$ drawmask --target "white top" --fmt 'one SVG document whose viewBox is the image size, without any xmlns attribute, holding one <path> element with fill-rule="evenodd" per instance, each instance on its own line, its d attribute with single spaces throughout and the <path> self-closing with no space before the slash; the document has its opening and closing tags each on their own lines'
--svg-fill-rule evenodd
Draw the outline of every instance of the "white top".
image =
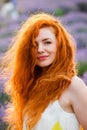
<svg viewBox="0 0 87 130">
<path fill-rule="evenodd" d="M 69 113 L 64 111 L 61 107 L 58 101 L 53 102 L 55 103 L 50 103 L 43 113 L 42 114 L 41 118 L 32 130 L 80 130 L 80 127 L 79 122 L 78 122 L 76 117 L 74 113 Z M 23 126 L 23 130 L 27 130 L 26 127 L 26 122 L 27 118 L 25 116 Z"/>
</svg>

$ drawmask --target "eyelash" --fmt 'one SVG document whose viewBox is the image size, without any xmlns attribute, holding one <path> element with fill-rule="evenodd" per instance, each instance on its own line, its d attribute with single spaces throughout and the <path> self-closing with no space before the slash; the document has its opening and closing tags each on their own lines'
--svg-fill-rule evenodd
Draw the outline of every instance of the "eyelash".
<svg viewBox="0 0 87 130">
<path fill-rule="evenodd" d="M 51 44 L 51 42 L 50 41 L 46 41 L 45 44 Z"/>
<path fill-rule="evenodd" d="M 52 43 L 51 41 L 45 41 L 44 44 L 48 44 L 48 45 Z M 38 47 L 38 43 L 36 41 L 36 47 Z"/>
</svg>

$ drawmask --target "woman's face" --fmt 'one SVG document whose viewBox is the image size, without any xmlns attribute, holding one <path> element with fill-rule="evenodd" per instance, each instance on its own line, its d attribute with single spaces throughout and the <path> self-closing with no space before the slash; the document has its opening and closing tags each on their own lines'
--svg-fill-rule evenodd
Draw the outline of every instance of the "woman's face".
<svg viewBox="0 0 87 130">
<path fill-rule="evenodd" d="M 41 28 L 38 35 L 35 40 L 37 47 L 37 57 L 36 64 L 41 67 L 46 67 L 53 63 L 54 60 L 56 56 L 57 46 L 57 41 L 56 37 L 54 33 L 54 31 L 52 27 L 43 27 L 45 28 Z"/>
</svg>

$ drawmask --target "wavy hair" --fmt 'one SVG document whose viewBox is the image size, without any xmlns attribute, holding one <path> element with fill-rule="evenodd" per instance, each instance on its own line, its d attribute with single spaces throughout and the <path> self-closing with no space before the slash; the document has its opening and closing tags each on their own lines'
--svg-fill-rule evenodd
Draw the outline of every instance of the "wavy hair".
<svg viewBox="0 0 87 130">
<path fill-rule="evenodd" d="M 55 100 L 59 99 L 63 91 L 67 88 L 68 88 L 71 82 L 72 77 L 76 74 L 76 70 L 75 55 L 75 47 L 72 38 L 68 32 L 63 26 L 60 21 L 56 19 L 56 18 L 49 14 L 45 13 L 41 12 L 43 13 L 39 13 L 31 15 L 22 26 L 18 33 L 16 37 L 13 45 L 8 51 L 6 54 L 5 59 L 5 66 L 4 66 L 9 73 L 9 79 L 6 85 L 6 90 L 10 96 L 11 98 L 11 102 L 6 110 L 5 120 L 9 125 L 8 129 L 13 130 L 22 130 L 23 124 L 23 119 L 26 114 L 28 115 L 27 122 L 27 126 L 29 130 L 33 128 L 40 118 L 42 113 L 48 105 L 49 103 L 54 101 Z M 35 39 L 36 37 L 39 33 L 39 29 L 44 27 L 53 27 L 54 29 L 54 33 L 58 41 L 58 44 L 56 56 L 54 62 L 49 67 L 43 75 L 42 71 L 42 68 L 36 65 L 36 52 Z"/>
</svg>

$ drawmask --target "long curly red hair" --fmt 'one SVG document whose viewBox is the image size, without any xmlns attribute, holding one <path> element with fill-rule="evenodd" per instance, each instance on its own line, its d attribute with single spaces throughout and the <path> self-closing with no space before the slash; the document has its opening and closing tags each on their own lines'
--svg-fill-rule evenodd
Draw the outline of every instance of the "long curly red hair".
<svg viewBox="0 0 87 130">
<path fill-rule="evenodd" d="M 56 18 L 49 14 L 45 13 L 41 12 L 43 13 L 38 13 L 30 16 L 27 20 L 22 26 L 18 33 L 13 45 L 8 51 L 6 54 L 5 60 L 8 62 L 5 65 L 6 68 L 8 68 L 9 75 L 9 79 L 6 85 L 6 89 L 9 94 L 11 98 L 11 102 L 6 110 L 5 120 L 9 125 L 8 129 L 13 130 L 22 130 L 23 124 L 23 119 L 26 114 L 28 115 L 27 124 L 28 129 L 31 130 L 35 125 L 40 118 L 42 113 L 48 105 L 49 103 L 54 101 L 55 100 L 59 99 L 63 91 L 68 87 L 71 82 L 72 77 L 76 74 L 76 69 L 75 65 L 76 65 L 74 56 L 75 52 L 75 47 L 73 43 L 73 41 L 70 35 L 63 26 L 60 21 L 56 19 Z M 53 63 L 49 67 L 44 74 L 42 72 L 42 68 L 36 65 L 36 52 L 35 39 L 39 32 L 39 29 L 44 27 L 53 27 L 55 35 L 58 41 L 58 44 L 56 57 Z"/>
</svg>

